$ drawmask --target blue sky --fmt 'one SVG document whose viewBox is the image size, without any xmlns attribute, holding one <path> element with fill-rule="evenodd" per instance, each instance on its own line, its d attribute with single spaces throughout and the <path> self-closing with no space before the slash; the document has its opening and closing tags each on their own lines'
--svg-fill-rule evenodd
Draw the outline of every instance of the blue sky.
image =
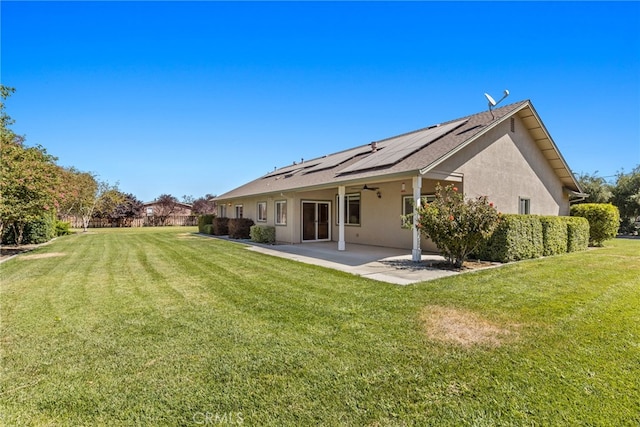
<svg viewBox="0 0 640 427">
<path fill-rule="evenodd" d="M 506 88 L 512 93 L 504 104 L 530 98 L 574 173 L 586 172 L 609 176 L 640 164 L 640 2 L 572 2 L 406 2 L 234 3 L 212 2 L 1 2 L 1 81 L 17 90 L 7 103 L 7 111 L 16 121 L 14 131 L 26 135 L 28 145 L 40 144 L 59 159 L 59 164 L 90 172 L 147 202 L 166 192 L 180 198 L 184 195 L 222 194 L 275 168 L 485 110 L 484 91 L 498 99 Z"/>
</svg>

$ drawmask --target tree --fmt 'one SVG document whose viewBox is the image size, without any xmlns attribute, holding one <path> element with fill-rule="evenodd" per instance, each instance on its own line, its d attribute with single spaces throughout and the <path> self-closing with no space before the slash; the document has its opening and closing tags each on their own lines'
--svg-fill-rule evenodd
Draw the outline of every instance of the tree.
<svg viewBox="0 0 640 427">
<path fill-rule="evenodd" d="M 95 210 L 93 214 L 93 218 L 99 218 L 106 219 L 110 222 L 116 209 L 125 199 L 125 195 L 118 189 L 117 184 L 112 186 L 105 182 L 98 182 L 98 190 L 96 197 Z"/>
<path fill-rule="evenodd" d="M 161 225 L 165 225 L 166 220 L 173 214 L 177 207 L 179 202 L 177 198 L 171 195 L 167 194 L 161 194 L 154 202 L 154 216 L 159 220 Z"/>
<path fill-rule="evenodd" d="M 143 202 L 138 199 L 132 194 L 122 194 L 120 203 L 116 205 L 109 217 L 118 227 L 130 227 L 133 219 L 138 218 L 141 216 L 143 208 Z"/>
<path fill-rule="evenodd" d="M 86 232 L 96 206 L 100 198 L 101 185 L 104 188 L 106 184 L 98 182 L 94 174 L 79 171 L 74 168 L 70 168 L 65 171 L 65 198 L 63 202 L 62 214 L 71 215 L 82 219 L 83 229 Z"/>
<path fill-rule="evenodd" d="M 40 218 L 48 211 L 50 215 L 57 207 L 61 198 L 59 191 L 60 185 L 60 169 L 55 163 L 56 159 L 47 153 L 42 146 L 30 147 L 23 146 L 24 138 L 15 134 L 10 127 L 14 122 L 6 113 L 4 101 L 14 92 L 13 88 L 0 85 L 0 212 L 0 237 L 8 226 L 13 229 L 16 244 L 21 244 L 25 225 Z"/>
<path fill-rule="evenodd" d="M 417 226 L 425 236 L 431 238 L 448 262 L 457 268 L 461 268 L 468 255 L 478 248 L 481 243 L 490 237 L 498 224 L 499 214 L 496 209 L 486 196 L 465 200 L 463 195 L 452 185 L 448 185 L 444 189 L 438 184 L 436 188 L 435 199 L 430 203 L 423 199 L 423 205 L 415 210 L 418 217 Z"/>
<path fill-rule="evenodd" d="M 197 199 L 193 200 L 192 205 L 192 213 L 195 215 L 216 214 L 217 208 L 217 203 L 213 200 L 216 196 L 209 194 L 204 196 Z"/>
<path fill-rule="evenodd" d="M 611 200 L 612 194 L 612 186 L 602 177 L 597 177 L 598 170 L 592 174 L 585 173 L 578 176 L 577 179 L 581 187 L 588 197 L 578 203 L 607 203 Z"/>
<path fill-rule="evenodd" d="M 640 216 L 640 165 L 638 165 L 629 173 L 619 172 L 616 178 L 616 182 L 612 192 L 613 193 L 611 201 L 619 209 L 621 221 L 621 231 L 634 231 L 635 227 L 633 225 L 634 221 Z"/>
<path fill-rule="evenodd" d="M 60 173 L 53 157 L 49 155 L 43 147 L 24 147 L 20 144 L 14 143 L 3 143 L 1 147 L 0 186 L 0 193 L 2 197 L 0 204 L 0 235 L 6 226 L 10 226 L 14 230 L 16 244 L 21 244 L 24 228 L 27 223 L 37 220 L 46 212 L 53 212 L 59 204 Z"/>
</svg>

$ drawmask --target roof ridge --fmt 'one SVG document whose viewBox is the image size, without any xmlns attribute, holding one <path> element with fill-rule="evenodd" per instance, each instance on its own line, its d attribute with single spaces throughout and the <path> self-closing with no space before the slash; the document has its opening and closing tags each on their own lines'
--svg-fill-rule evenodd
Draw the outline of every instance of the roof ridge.
<svg viewBox="0 0 640 427">
<path fill-rule="evenodd" d="M 458 121 L 465 120 L 469 121 L 472 117 L 481 115 L 489 112 L 489 110 L 485 110 L 480 112 L 457 118 L 428 126 L 415 130 L 384 138 L 374 142 L 382 142 L 408 135 L 420 132 L 454 122 Z M 518 104 L 520 105 L 531 101 L 527 99 L 525 100 L 519 101 L 497 108 L 492 110 L 494 113 L 498 111 L 502 111 L 510 107 L 513 107 Z"/>
</svg>

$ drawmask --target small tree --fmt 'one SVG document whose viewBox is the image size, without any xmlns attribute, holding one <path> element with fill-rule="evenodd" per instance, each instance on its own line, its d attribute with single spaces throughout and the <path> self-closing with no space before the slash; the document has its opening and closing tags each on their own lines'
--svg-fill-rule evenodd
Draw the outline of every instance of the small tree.
<svg viewBox="0 0 640 427">
<path fill-rule="evenodd" d="M 640 215 L 640 165 L 638 165 L 629 173 L 619 172 L 616 177 L 616 183 L 613 189 L 612 203 L 619 208 L 621 222 L 621 231 L 626 232 L 635 231 L 634 223 Z"/>
<path fill-rule="evenodd" d="M 580 174 L 577 178 L 582 189 L 588 196 L 583 200 L 576 202 L 576 204 L 587 203 L 607 203 L 611 200 L 612 194 L 612 186 L 602 177 L 597 176 L 598 170 L 592 174 L 584 173 Z"/>
<path fill-rule="evenodd" d="M 589 246 L 603 246 L 603 242 L 616 236 L 620 223 L 620 216 L 618 208 L 611 204 L 589 203 L 591 204 L 583 204 L 573 205 L 570 211 L 572 216 L 583 217 L 587 219 L 589 223 Z"/>
<path fill-rule="evenodd" d="M 209 194 L 191 201 L 193 214 L 197 215 L 210 214 L 215 214 L 217 211 L 217 204 L 213 200 L 216 196 Z"/>
<path fill-rule="evenodd" d="M 435 200 L 430 203 L 424 200 L 422 205 L 416 211 L 418 218 L 417 226 L 425 236 L 431 238 L 448 262 L 460 269 L 468 256 L 484 241 L 488 239 L 497 226 L 499 219 L 499 214 L 496 209 L 486 196 L 465 200 L 463 195 L 452 185 L 448 185 L 443 189 L 438 183 L 436 187 Z"/>
<path fill-rule="evenodd" d="M 155 204 L 154 215 L 160 222 L 160 224 L 164 226 L 166 221 L 174 212 L 178 206 L 179 202 L 176 197 L 168 194 L 162 194 L 155 200 Z"/>
</svg>

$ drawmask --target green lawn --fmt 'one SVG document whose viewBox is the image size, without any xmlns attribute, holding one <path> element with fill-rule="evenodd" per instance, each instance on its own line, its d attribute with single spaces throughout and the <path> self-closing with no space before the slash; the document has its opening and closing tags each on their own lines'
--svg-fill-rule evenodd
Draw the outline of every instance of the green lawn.
<svg viewBox="0 0 640 427">
<path fill-rule="evenodd" d="M 104 230 L 60 238 L 36 251 L 1 264 L 0 304 L 1 330 L 0 425 L 329 425 L 488 425 L 639 425 L 640 419 L 640 240 L 609 240 L 605 248 L 518 263 L 498 268 L 402 287 L 247 251 L 242 245 L 196 236 L 193 228 L 164 228 Z M 459 333 L 472 333 L 461 342 L 451 340 Z"/>
</svg>

